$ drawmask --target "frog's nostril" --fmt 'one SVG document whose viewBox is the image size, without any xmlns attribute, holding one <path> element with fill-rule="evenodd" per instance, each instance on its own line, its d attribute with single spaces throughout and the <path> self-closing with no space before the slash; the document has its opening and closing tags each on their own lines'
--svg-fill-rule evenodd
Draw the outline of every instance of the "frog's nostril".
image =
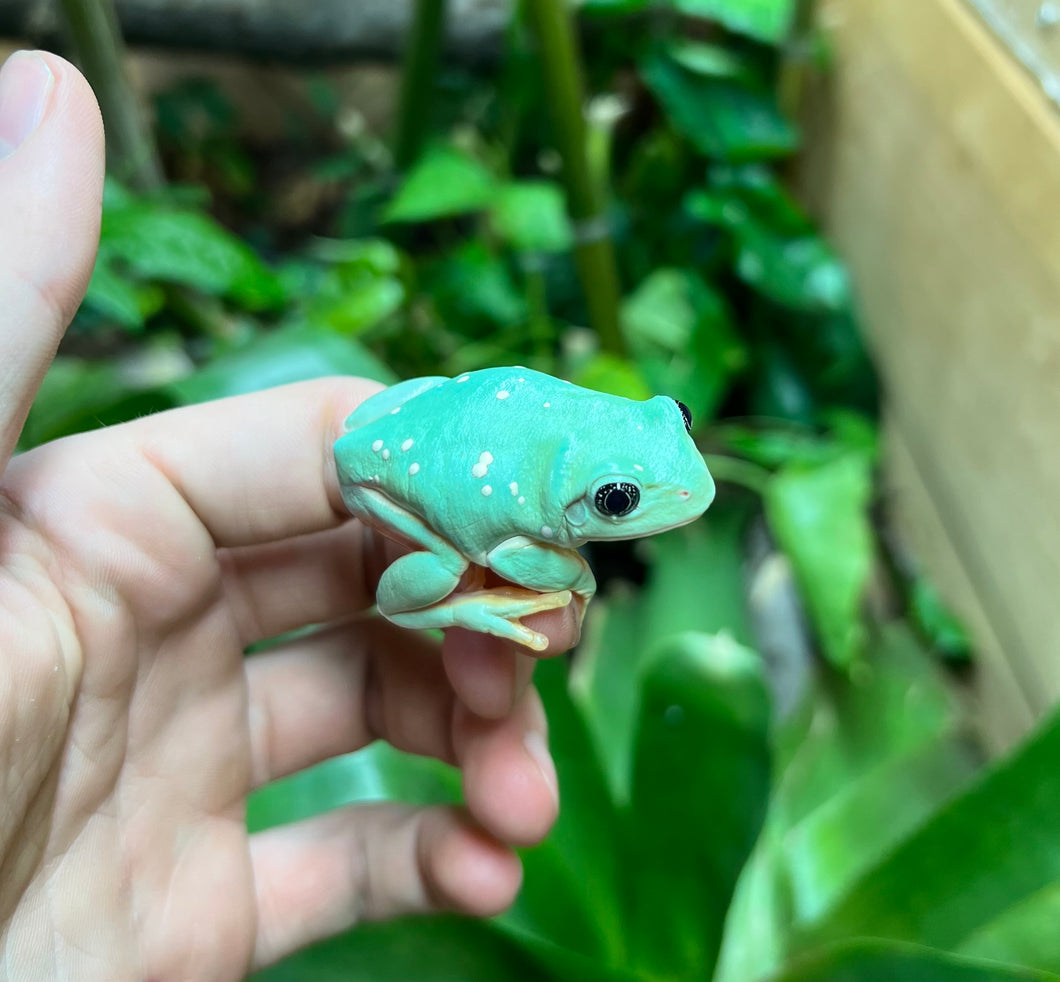
<svg viewBox="0 0 1060 982">
<path fill-rule="evenodd" d="M 690 498 L 690 492 L 686 490 L 682 490 L 678 492 L 679 499 L 680 498 L 683 500 Z"/>
</svg>

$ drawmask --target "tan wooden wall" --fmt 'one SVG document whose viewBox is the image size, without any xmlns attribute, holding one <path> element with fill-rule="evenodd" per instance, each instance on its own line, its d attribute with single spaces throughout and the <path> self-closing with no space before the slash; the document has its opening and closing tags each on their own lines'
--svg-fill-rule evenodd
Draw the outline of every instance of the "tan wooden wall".
<svg viewBox="0 0 1060 982">
<path fill-rule="evenodd" d="M 887 460 L 889 499 L 909 545 L 971 625 L 981 649 L 978 699 L 983 730 L 997 749 L 1009 744 L 1060 697 L 1060 114 L 962 0 L 822 0 L 820 13 L 836 47 L 837 65 L 831 77 L 811 87 L 806 106 L 809 151 L 798 175 L 806 199 L 851 264 L 870 341 L 888 389 Z"/>
</svg>

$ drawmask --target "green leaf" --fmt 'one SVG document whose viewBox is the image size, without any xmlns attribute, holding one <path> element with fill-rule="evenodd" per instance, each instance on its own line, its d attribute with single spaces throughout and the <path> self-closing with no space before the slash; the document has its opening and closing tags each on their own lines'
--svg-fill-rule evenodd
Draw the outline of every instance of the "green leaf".
<svg viewBox="0 0 1060 982">
<path fill-rule="evenodd" d="M 55 359 L 44 378 L 20 437 L 19 448 L 24 450 L 63 436 L 95 429 L 173 407 L 177 402 L 167 391 L 138 382 L 113 361 L 103 362 L 60 356 Z"/>
<path fill-rule="evenodd" d="M 714 78 L 740 79 L 747 77 L 748 69 L 746 63 L 730 48 L 682 38 L 677 38 L 668 43 L 665 50 L 670 59 L 683 68 L 696 74 Z"/>
<path fill-rule="evenodd" d="M 648 661 L 654 657 L 654 645 L 672 634 L 690 631 L 728 634 L 744 644 L 751 638 L 741 577 L 745 559 L 743 544 L 748 518 L 747 509 L 735 504 L 715 503 L 706 519 L 652 538 L 640 544 L 648 561 L 648 581 L 637 594 L 618 583 L 591 605 L 572 675 L 572 695 L 585 717 L 615 800 L 624 804 L 629 801 L 630 761 L 639 705 L 641 680 Z"/>
<path fill-rule="evenodd" d="M 97 262 L 84 299 L 86 305 L 131 331 L 140 331 L 145 325 L 146 319 L 160 310 L 164 303 L 164 294 L 155 286 L 142 284 L 120 274 L 104 262 Z"/>
<path fill-rule="evenodd" d="M 726 636 L 688 632 L 663 641 L 644 678 L 632 780 L 629 937 L 630 965 L 657 978 L 709 978 L 718 954 L 723 925 L 736 880 L 762 825 L 769 785 L 769 700 L 758 656 Z"/>
<path fill-rule="evenodd" d="M 823 239 L 815 235 L 787 238 L 778 236 L 769 228 L 748 222 L 734 225 L 738 246 L 734 270 L 746 283 L 777 303 L 800 310 L 815 312 L 844 310 L 851 304 L 851 294 L 849 280 L 845 267 Z"/>
<path fill-rule="evenodd" d="M 1060 974 L 1060 878 L 1008 909 L 997 918 L 971 934 L 958 948 L 961 953 L 973 957 L 1026 965 Z"/>
<path fill-rule="evenodd" d="M 360 751 L 333 759 L 270 784 L 254 792 L 248 800 L 247 821 L 248 829 L 253 832 L 301 820 L 346 805 L 361 802 L 391 800 L 414 804 L 456 803 L 461 800 L 459 773 L 453 768 L 433 759 L 403 753 L 382 742 L 376 742 Z"/>
<path fill-rule="evenodd" d="M 988 770 L 970 789 L 939 812 L 867 874 L 821 922 L 805 934 L 804 942 L 813 944 L 862 934 L 952 949 L 970 940 L 977 932 L 1060 881 L 1060 766 L 1060 714 L 1054 714 L 1014 753 Z"/>
<path fill-rule="evenodd" d="M 473 239 L 461 243 L 427 270 L 425 285 L 446 322 L 461 326 L 462 333 L 475 333 L 468 330 L 468 325 L 484 324 L 484 329 L 491 337 L 496 326 L 506 327 L 525 321 L 527 314 L 525 297 L 519 290 L 507 265 L 481 241 Z"/>
<path fill-rule="evenodd" d="M 795 0 L 671 0 L 674 6 L 684 14 L 716 21 L 728 29 L 770 44 L 778 44 L 785 40 L 792 27 L 795 10 Z"/>
<path fill-rule="evenodd" d="M 498 184 L 488 170 L 475 160 L 463 153 L 447 147 L 436 147 L 427 151 L 410 172 L 396 195 L 384 212 L 383 220 L 391 223 L 429 221 L 483 210 L 492 203 Z"/>
<path fill-rule="evenodd" d="M 479 982 L 553 982 L 553 976 L 517 943 L 503 936 L 487 922 L 453 917 L 407 918 L 383 923 L 365 923 L 346 933 L 318 944 L 252 976 L 251 982 L 422 982 L 453 982 L 470 979 Z"/>
<path fill-rule="evenodd" d="M 655 394 L 643 378 L 635 364 L 624 358 L 605 352 L 598 352 L 590 357 L 577 371 L 572 373 L 571 381 L 579 386 L 640 401 L 650 398 Z"/>
<path fill-rule="evenodd" d="M 748 357 L 745 344 L 733 329 L 726 301 L 716 290 L 690 271 L 660 267 L 652 272 L 624 302 L 621 311 L 622 327 L 639 369 L 653 391 L 667 394 L 688 405 L 696 425 L 712 417 L 726 392 L 731 378 L 745 366 Z"/>
<path fill-rule="evenodd" d="M 568 693 L 568 672 L 561 658 L 541 662 L 535 673 L 535 682 L 543 700 L 549 723 L 549 741 L 560 783 L 562 805 L 556 824 L 544 843 L 524 854 L 524 885 L 512 910 L 498 921 L 505 930 L 579 953 L 602 965 L 624 965 L 625 943 L 619 884 L 621 841 L 615 808 L 583 717 Z"/>
<path fill-rule="evenodd" d="M 336 374 L 364 377 L 391 384 L 397 380 L 397 376 L 357 341 L 337 335 L 334 331 L 296 324 L 256 337 L 244 347 L 215 359 L 193 374 L 173 384 L 171 389 L 182 403 L 198 402 L 256 391 L 273 386 Z"/>
<path fill-rule="evenodd" d="M 706 77 L 690 72 L 661 55 L 651 55 L 640 64 L 640 73 L 645 83 L 658 99 L 674 127 L 702 153 L 716 160 L 735 161 L 786 156 L 796 150 L 798 139 L 795 130 L 779 112 L 771 93 L 721 79 Z"/>
<path fill-rule="evenodd" d="M 765 499 L 766 513 L 775 536 L 792 563 L 810 616 L 829 660 L 839 668 L 848 669 L 862 657 L 866 636 L 861 614 L 861 606 L 873 563 L 873 537 L 867 514 L 872 492 L 872 463 L 863 453 L 848 453 L 832 461 L 813 467 L 787 465 L 769 482 Z"/>
<path fill-rule="evenodd" d="M 110 267 L 125 267 L 144 280 L 188 286 L 207 294 L 230 298 L 250 310 L 274 309 L 286 300 L 277 277 L 246 244 L 205 214 L 157 203 L 138 201 L 104 211 L 102 223 L 99 262 Z"/>
<path fill-rule="evenodd" d="M 970 660 L 972 648 L 971 640 L 964 626 L 946 605 L 934 585 L 924 577 L 918 577 L 913 583 L 910 601 L 910 613 L 914 621 L 933 647 L 942 657 L 951 662 L 964 663 Z"/>
<path fill-rule="evenodd" d="M 313 320 L 326 325 L 343 334 L 354 336 L 374 326 L 399 310 L 405 301 L 405 289 L 397 278 L 365 276 L 348 285 L 337 299 L 324 305 L 311 307 L 307 316 Z"/>
<path fill-rule="evenodd" d="M 964 741 L 950 734 L 887 761 L 853 781 L 788 831 L 784 839 L 784 860 L 787 867 L 794 921 L 805 923 L 820 919 L 856 882 L 926 820 L 974 774 L 977 763 Z"/>
<path fill-rule="evenodd" d="M 855 784 L 899 758 L 957 733 L 962 722 L 957 702 L 938 672 L 934 660 L 922 649 L 906 626 L 899 623 L 885 627 L 872 641 L 868 659 L 845 685 L 821 687 L 812 705 L 812 723 L 785 768 L 774 799 L 773 818 L 785 832 Z"/>
<path fill-rule="evenodd" d="M 995 962 L 979 961 L 956 956 L 943 951 L 871 940 L 859 940 L 838 945 L 795 960 L 787 969 L 772 978 L 770 982 L 1057 982 L 1059 977 L 1016 966 L 1006 966 Z"/>
<path fill-rule="evenodd" d="M 530 253 L 554 253 L 566 251 L 573 245 L 573 230 L 567 214 L 565 198 L 561 187 L 554 182 L 542 181 L 524 181 L 505 184 L 498 189 L 491 206 L 490 219 L 495 233 L 515 250 Z"/>
</svg>

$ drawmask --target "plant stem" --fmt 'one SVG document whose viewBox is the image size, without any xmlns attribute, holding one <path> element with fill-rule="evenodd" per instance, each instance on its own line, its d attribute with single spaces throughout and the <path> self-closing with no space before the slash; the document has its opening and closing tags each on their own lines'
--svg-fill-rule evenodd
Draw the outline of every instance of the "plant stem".
<svg viewBox="0 0 1060 982">
<path fill-rule="evenodd" d="M 113 173 L 136 190 L 147 192 L 162 188 L 165 182 L 156 147 L 145 119 L 141 104 L 129 78 L 124 42 L 112 0 L 60 0 L 60 5 L 74 54 L 99 101 L 106 127 L 108 162 Z"/>
<path fill-rule="evenodd" d="M 408 168 L 419 155 L 427 129 L 426 122 L 432 101 L 436 73 L 443 36 L 446 0 L 416 0 L 411 28 L 404 59 L 400 99 L 394 146 L 394 158 L 396 167 L 399 172 Z"/>
<path fill-rule="evenodd" d="M 608 228 L 604 193 L 592 179 L 588 160 L 585 122 L 583 114 L 584 88 L 572 14 L 565 0 L 524 0 L 528 28 L 536 43 L 544 88 L 543 95 L 551 111 L 557 146 L 562 160 L 569 209 L 578 237 L 575 256 L 591 323 L 599 338 L 602 349 L 618 355 L 625 355 L 625 345 L 619 327 L 620 285 L 613 246 Z"/>
<path fill-rule="evenodd" d="M 810 56 L 817 0 L 796 0 L 791 30 L 785 43 L 777 81 L 777 95 L 780 108 L 787 117 L 793 120 L 798 118 L 802 104 L 807 75 L 807 66 Z"/>
</svg>

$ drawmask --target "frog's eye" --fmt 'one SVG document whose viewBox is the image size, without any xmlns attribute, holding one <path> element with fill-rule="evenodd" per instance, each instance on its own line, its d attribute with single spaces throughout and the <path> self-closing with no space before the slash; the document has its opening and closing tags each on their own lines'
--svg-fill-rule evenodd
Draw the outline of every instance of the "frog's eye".
<svg viewBox="0 0 1060 982">
<path fill-rule="evenodd" d="M 683 403 L 675 399 L 677 405 L 681 412 L 687 432 L 691 433 L 692 427 L 692 414 L 688 407 Z"/>
<path fill-rule="evenodd" d="M 594 499 L 595 508 L 602 514 L 611 517 L 621 517 L 629 514 L 638 506 L 640 498 L 640 490 L 635 484 L 623 482 L 603 484 L 596 492 Z"/>
</svg>

